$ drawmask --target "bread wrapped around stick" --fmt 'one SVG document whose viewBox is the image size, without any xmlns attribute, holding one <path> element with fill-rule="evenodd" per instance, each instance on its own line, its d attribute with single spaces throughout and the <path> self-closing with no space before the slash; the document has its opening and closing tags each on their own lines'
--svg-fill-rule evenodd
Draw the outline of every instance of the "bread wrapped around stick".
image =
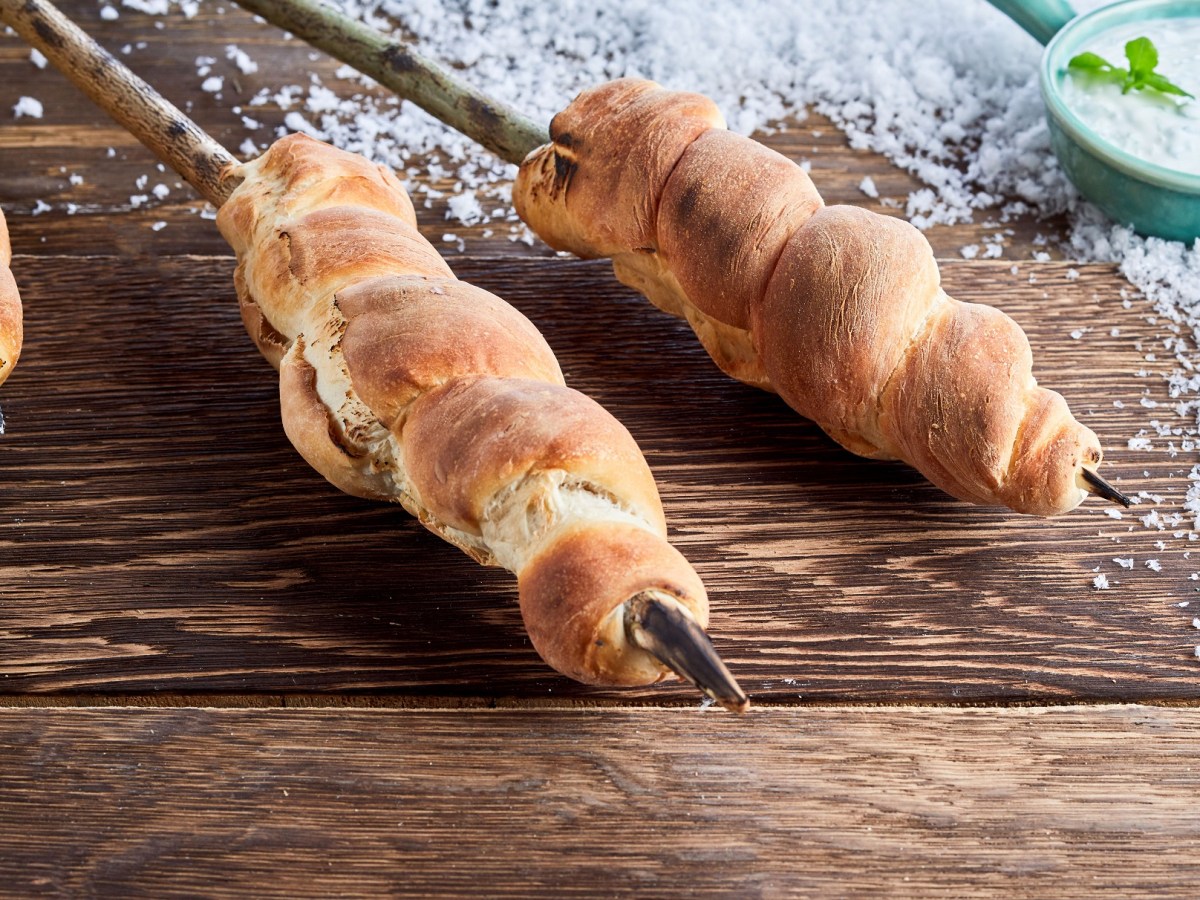
<svg viewBox="0 0 1200 900">
<path fill-rule="evenodd" d="M 551 142 L 530 153 L 521 165 L 513 197 L 520 216 L 552 247 L 586 257 L 611 257 L 617 277 L 666 311 L 686 319 L 720 369 L 743 382 L 775 392 L 844 447 L 869 458 L 905 460 L 946 492 L 964 500 L 1044 516 L 1068 512 L 1090 492 L 1128 502 L 1094 472 L 1103 457 L 1097 436 L 1074 419 L 1061 395 L 1036 385 L 1030 346 L 1021 328 L 999 309 L 955 300 L 943 292 L 933 252 L 922 234 L 907 222 L 847 206 L 826 206 L 804 170 L 778 153 L 728 130 L 716 105 L 701 95 L 668 91 L 652 82 L 623 78 L 585 91 L 551 121 Z"/>
<path fill-rule="evenodd" d="M 4 214 L 0 211 L 0 385 L 6 380 L 18 360 L 23 338 L 22 311 L 21 302 L 14 277 L 10 268 L 12 253 Z"/>
<path fill-rule="evenodd" d="M 218 212 L 217 225 L 238 255 L 235 277 L 244 323 L 262 353 L 280 372 L 280 397 L 284 430 L 304 458 L 334 485 L 357 496 L 398 502 L 434 532 L 483 564 L 503 566 L 518 576 L 521 613 L 536 650 L 555 669 L 582 682 L 611 685 L 649 684 L 669 671 L 629 624 L 629 609 L 651 598 L 686 629 L 705 626 L 709 607 L 703 583 L 681 554 L 667 542 L 663 511 L 649 467 L 628 431 L 596 402 L 565 385 L 556 358 L 538 331 L 523 315 L 496 296 L 457 279 L 434 248 L 418 234 L 411 200 L 390 170 L 304 136 L 294 135 L 278 141 L 259 159 L 230 168 L 228 176 L 242 181 Z"/>
</svg>

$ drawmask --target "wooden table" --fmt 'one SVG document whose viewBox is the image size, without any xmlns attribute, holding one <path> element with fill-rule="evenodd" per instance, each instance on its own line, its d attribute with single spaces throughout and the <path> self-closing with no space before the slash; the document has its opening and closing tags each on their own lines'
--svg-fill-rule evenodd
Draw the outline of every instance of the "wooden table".
<svg viewBox="0 0 1200 900">
<path fill-rule="evenodd" d="M 194 196 L 52 71 L 39 72 L 13 37 L 0 38 L 0 202 L 10 221 L 26 314 L 27 347 L 0 396 L 8 429 L 0 441 L 0 893 L 13 896 L 590 895 L 844 896 L 886 890 L 907 896 L 1196 895 L 1200 821 L 1200 662 L 1196 658 L 1200 546 L 1187 540 L 1191 519 L 1159 533 L 1136 517 L 1179 513 L 1195 453 L 1126 448 L 1151 419 L 1180 426 L 1152 354 L 1165 327 L 1112 267 L 1032 259 L 1061 222 L 1013 222 L 1001 260 L 963 260 L 959 249 L 999 230 L 978 223 L 929 231 L 951 295 L 1000 305 L 1028 329 L 1041 382 L 1062 391 L 1107 448 L 1106 472 L 1124 489 L 1161 495 L 1118 520 L 1096 499 L 1062 519 L 1043 521 L 953 502 L 906 467 L 852 458 L 776 399 L 722 378 L 685 328 L 617 284 L 604 262 L 582 262 L 445 222 L 443 205 L 420 211 L 426 234 L 460 233 L 466 252 L 441 244 L 459 275 L 507 297 L 544 331 L 572 385 L 596 397 L 632 430 L 656 472 L 674 540 L 705 578 L 714 604 L 711 635 L 757 706 L 744 718 L 701 707 L 694 690 L 674 683 L 619 693 L 580 686 L 550 672 L 525 639 L 508 574 L 478 567 L 396 509 L 343 496 L 301 462 L 280 430 L 274 376 L 242 331 L 231 283 L 232 257 Z M 236 44 L 260 63 L 260 74 L 238 77 L 242 94 L 319 72 L 334 89 L 360 90 L 334 77 L 335 65 L 233 8 L 154 20 L 127 9 L 113 22 L 80 0 L 63 6 L 137 69 L 231 147 L 246 136 L 230 105 L 200 90 L 194 61 Z M 878 156 L 850 150 L 830 123 L 814 115 L 766 141 L 811 167 L 826 198 L 888 213 L 917 184 Z M 168 197 L 130 208 L 141 174 L 170 186 Z M 44 102 L 42 120 L 8 116 L 21 94 Z M 273 128 L 284 113 L 271 105 L 254 114 Z M 864 174 L 875 179 L 880 201 L 858 190 Z"/>
</svg>

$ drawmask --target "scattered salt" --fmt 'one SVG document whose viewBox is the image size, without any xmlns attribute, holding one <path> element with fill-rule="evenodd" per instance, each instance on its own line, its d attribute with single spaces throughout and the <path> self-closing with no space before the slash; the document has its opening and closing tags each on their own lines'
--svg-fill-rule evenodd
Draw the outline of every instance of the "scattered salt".
<svg viewBox="0 0 1200 900">
<path fill-rule="evenodd" d="M 1161 572 L 1162 568 L 1161 563 L 1156 559 L 1150 559 L 1145 562 L 1145 567 L 1155 572 Z"/>
<path fill-rule="evenodd" d="M 234 63 L 234 64 L 242 74 L 252 74 L 258 71 L 258 65 L 249 57 L 247 53 L 235 45 L 232 44 L 225 47 L 226 58 Z"/>
<path fill-rule="evenodd" d="M 30 118 L 41 119 L 44 111 L 42 102 L 34 98 L 26 96 L 21 96 L 13 107 L 13 114 L 14 118 L 28 117 Z"/>
<path fill-rule="evenodd" d="M 1107 576 L 1102 573 L 1097 575 L 1093 578 L 1092 583 L 1095 589 L 1100 590 L 1108 589 L 1110 585 Z"/>
<path fill-rule="evenodd" d="M 99 12 L 99 15 L 102 20 L 109 21 L 115 20 L 119 17 L 119 13 L 116 8 L 109 6 L 102 6 Z"/>
<path fill-rule="evenodd" d="M 170 8 L 169 0 L 121 0 L 121 5 L 128 8 L 150 15 L 162 16 L 168 13 Z"/>
<path fill-rule="evenodd" d="M 1130 569 L 1134 567 L 1134 558 L 1113 558 L 1113 561 L 1123 568 Z"/>
<path fill-rule="evenodd" d="M 869 198 L 879 198 L 879 192 L 873 180 L 870 176 L 865 176 L 861 181 L 859 185 L 859 190 Z"/>
<path fill-rule="evenodd" d="M 978 256 L 980 249 L 979 245 L 975 244 L 960 247 L 960 253 L 962 257 L 969 260 L 974 259 Z"/>
<path fill-rule="evenodd" d="M 447 204 L 446 218 L 454 218 L 468 226 L 476 224 L 484 220 L 484 214 L 483 209 L 473 190 L 451 197 Z"/>
<path fill-rule="evenodd" d="M 30 55 L 30 60 L 33 65 L 39 69 L 45 69 L 47 65 L 47 59 L 37 48 L 32 48 Z"/>
</svg>

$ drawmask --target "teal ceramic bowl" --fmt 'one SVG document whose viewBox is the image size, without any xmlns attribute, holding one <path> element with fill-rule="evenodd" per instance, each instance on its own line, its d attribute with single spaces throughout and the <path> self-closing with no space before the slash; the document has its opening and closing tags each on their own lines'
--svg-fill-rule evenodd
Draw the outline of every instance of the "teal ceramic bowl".
<svg viewBox="0 0 1200 900">
<path fill-rule="evenodd" d="M 1067 107 L 1059 93 L 1070 58 L 1090 49 L 1098 34 L 1129 23 L 1200 17 L 1200 0 L 1125 0 L 1076 18 L 1063 0 L 1024 0 L 993 2 L 1040 40 L 1049 41 L 1043 54 L 1040 71 L 1040 89 L 1046 107 L 1053 150 L 1063 168 L 1080 193 L 1118 223 L 1132 226 L 1137 233 L 1190 243 L 1200 237 L 1200 175 L 1187 174 L 1144 161 L 1098 136 Z"/>
</svg>

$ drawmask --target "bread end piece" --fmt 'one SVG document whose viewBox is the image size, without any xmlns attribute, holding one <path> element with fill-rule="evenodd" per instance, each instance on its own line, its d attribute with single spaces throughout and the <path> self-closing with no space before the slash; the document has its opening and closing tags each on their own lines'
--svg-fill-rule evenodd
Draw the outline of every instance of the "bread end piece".
<svg viewBox="0 0 1200 900">
<path fill-rule="evenodd" d="M 0 385 L 5 381 L 13 369 L 19 356 L 23 339 L 22 308 L 15 280 L 9 267 L 11 260 L 11 250 L 6 223 L 2 212 L 0 212 Z"/>
<path fill-rule="evenodd" d="M 520 606 L 528 633 L 541 657 L 558 671 L 584 683 L 627 686 L 652 684 L 670 676 L 670 669 L 650 653 L 635 644 L 626 630 L 624 604 L 648 590 L 674 598 L 703 629 L 708 623 L 708 600 L 702 581 L 679 551 L 654 534 L 636 526 L 607 523 L 600 525 L 581 525 L 561 535 L 519 573 Z"/>
</svg>

